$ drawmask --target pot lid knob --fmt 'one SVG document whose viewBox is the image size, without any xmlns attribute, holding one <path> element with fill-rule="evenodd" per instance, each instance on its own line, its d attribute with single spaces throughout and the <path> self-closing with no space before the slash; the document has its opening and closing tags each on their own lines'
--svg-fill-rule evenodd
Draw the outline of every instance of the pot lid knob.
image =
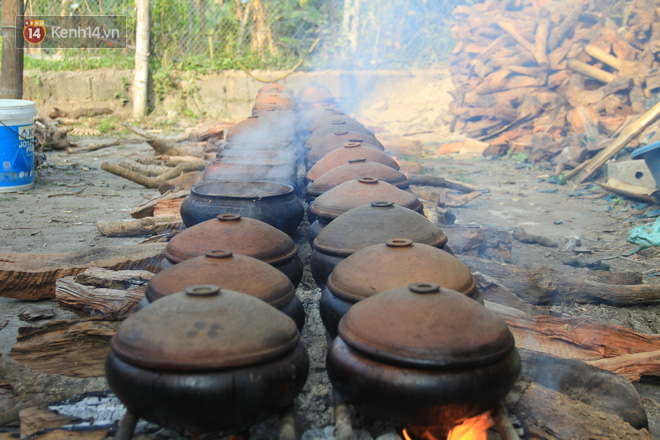
<svg viewBox="0 0 660 440">
<path fill-rule="evenodd" d="M 386 240 L 385 244 L 389 247 L 397 248 L 404 247 L 411 247 L 413 243 L 413 240 L 405 238 L 396 238 L 394 239 L 390 239 Z"/>
<path fill-rule="evenodd" d="M 354 159 L 348 160 L 349 165 L 350 164 L 357 163 L 362 163 L 366 162 L 366 158 L 357 158 L 359 159 Z"/>
<path fill-rule="evenodd" d="M 369 184 L 375 184 L 379 182 L 379 179 L 374 177 L 366 176 L 358 179 L 358 180 L 360 183 Z"/>
<path fill-rule="evenodd" d="M 217 219 L 221 221 L 233 221 L 238 220 L 241 218 L 241 214 L 233 213 L 225 213 L 217 216 Z"/>
<path fill-rule="evenodd" d="M 395 204 L 394 203 L 390 201 L 372 201 L 371 204 L 372 207 L 380 208 L 391 207 Z"/>
<path fill-rule="evenodd" d="M 348 131 L 344 130 L 338 130 L 333 133 L 337 136 L 342 136 L 348 134 Z"/>
<path fill-rule="evenodd" d="M 351 142 L 353 142 L 360 143 L 364 141 L 364 139 L 361 139 L 353 138 L 348 140 Z"/>
<path fill-rule="evenodd" d="M 233 252 L 228 250 L 223 250 L 217 249 L 219 250 L 212 250 L 205 253 L 205 256 L 209 258 L 229 258 L 233 256 Z"/>
<path fill-rule="evenodd" d="M 352 141 L 344 144 L 344 148 L 354 148 L 362 146 L 360 142 Z"/>
<path fill-rule="evenodd" d="M 433 283 L 411 283 L 408 287 L 411 292 L 419 294 L 424 294 L 435 293 L 440 292 L 440 285 Z"/>
<path fill-rule="evenodd" d="M 207 284 L 209 285 L 201 285 L 191 286 L 184 289 L 185 294 L 189 296 L 196 297 L 205 297 L 212 296 L 220 294 L 220 287 L 216 285 Z"/>
<path fill-rule="evenodd" d="M 332 125 L 345 125 L 346 123 L 346 121 L 342 120 L 333 120 L 332 123 Z"/>
</svg>

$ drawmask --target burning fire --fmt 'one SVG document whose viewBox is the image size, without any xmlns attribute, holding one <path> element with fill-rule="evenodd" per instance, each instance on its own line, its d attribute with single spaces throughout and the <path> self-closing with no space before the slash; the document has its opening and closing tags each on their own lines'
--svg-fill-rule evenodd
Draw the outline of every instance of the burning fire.
<svg viewBox="0 0 660 440">
<path fill-rule="evenodd" d="M 486 412 L 479 415 L 465 420 L 460 424 L 453 427 L 447 435 L 446 440 L 487 440 L 487 431 L 493 424 L 490 418 L 490 412 Z M 431 433 L 432 429 L 427 429 L 422 435 L 420 440 L 440 440 Z M 405 440 L 413 440 L 404 428 L 403 433 Z"/>
</svg>

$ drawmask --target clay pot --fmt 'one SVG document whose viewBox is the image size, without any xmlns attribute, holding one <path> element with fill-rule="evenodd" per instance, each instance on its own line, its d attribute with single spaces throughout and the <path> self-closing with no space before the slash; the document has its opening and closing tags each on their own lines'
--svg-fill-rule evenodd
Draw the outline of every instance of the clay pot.
<svg viewBox="0 0 660 440">
<path fill-rule="evenodd" d="M 406 176 L 400 172 L 392 168 L 377 162 L 367 162 L 365 158 L 349 161 L 348 164 L 339 166 L 328 171 L 312 182 L 306 192 L 309 197 L 317 197 L 326 192 L 345 182 L 358 179 L 362 176 L 371 176 L 377 178 L 379 181 L 388 183 L 395 186 L 400 189 L 405 189 L 409 187 L 409 182 Z"/>
<path fill-rule="evenodd" d="M 304 385 L 308 374 L 309 362 L 293 320 L 265 302 L 245 294 L 210 286 L 195 286 L 156 301 L 124 321 L 111 341 L 111 350 L 106 360 L 106 375 L 110 388 L 125 405 L 128 413 L 174 430 L 204 432 L 244 429 L 289 407 Z"/>
<path fill-rule="evenodd" d="M 258 94 L 267 94 L 273 92 L 277 93 L 282 92 L 287 92 L 287 88 L 281 84 L 276 82 L 272 82 L 264 85 L 258 90 Z"/>
<path fill-rule="evenodd" d="M 236 255 L 244 255 L 255 258 L 269 264 L 286 275 L 296 287 L 299 284 L 303 273 L 302 261 L 298 258 L 298 248 L 290 237 L 283 232 L 263 222 L 250 218 L 245 218 L 238 214 L 221 214 L 217 218 L 206 221 L 186 229 L 174 236 L 168 244 L 163 253 L 164 257 L 158 267 L 159 271 L 192 258 L 202 256 L 211 251 L 218 249 L 224 249 L 232 252 Z"/>
<path fill-rule="evenodd" d="M 356 142 L 350 142 L 344 144 L 342 148 L 337 149 L 330 152 L 324 156 L 315 164 L 309 170 L 306 175 L 307 179 L 312 182 L 328 171 L 339 166 L 347 164 L 350 160 L 364 159 L 368 162 L 378 162 L 390 167 L 398 171 L 400 168 L 398 163 L 392 158 L 383 152 L 376 149 L 364 146 L 360 143 Z"/>
<path fill-rule="evenodd" d="M 291 144 L 293 148 L 297 147 L 295 135 L 296 125 L 296 120 L 295 116 L 292 112 L 272 111 L 265 111 L 261 114 L 251 116 L 239 122 L 226 131 L 225 139 L 229 142 L 246 147 L 252 147 L 257 146 L 261 148 L 268 144 L 285 145 Z"/>
<path fill-rule="evenodd" d="M 306 148 L 310 150 L 318 145 L 335 145 L 350 142 L 363 142 L 378 146 L 381 151 L 385 149 L 373 134 L 347 129 L 332 129 L 330 132 L 313 134 L 307 139 L 304 145 Z"/>
<path fill-rule="evenodd" d="M 310 240 L 313 240 L 324 227 L 333 220 L 348 211 L 356 207 L 369 204 L 374 201 L 385 200 L 392 202 L 396 205 L 411 209 L 423 215 L 423 205 L 417 196 L 410 192 L 404 191 L 388 183 L 379 181 L 379 179 L 369 176 L 345 182 L 329 190 L 315 199 L 308 210 L 316 218 L 310 226 Z"/>
<path fill-rule="evenodd" d="M 327 372 L 334 387 L 344 399 L 362 413 L 393 423 L 422 426 L 452 426 L 469 417 L 473 417 L 495 407 L 511 389 L 520 373 L 520 359 L 511 333 L 502 319 L 476 302 L 459 293 L 431 283 L 417 283 L 379 293 L 354 305 L 340 322 L 338 336 L 330 346 L 327 359 Z"/>
<path fill-rule="evenodd" d="M 300 119 L 301 127 L 308 131 L 313 131 L 312 125 L 316 124 L 317 120 L 329 117 L 346 117 L 345 113 L 333 104 L 324 104 L 300 110 Z"/>
<path fill-rule="evenodd" d="M 304 209 L 301 202 L 294 192 L 294 186 L 268 181 L 207 181 L 192 185 L 190 194 L 184 199 L 180 209 L 183 222 L 188 227 L 216 217 L 220 214 L 233 213 L 262 221 L 279 229 L 288 234 L 293 234 L 302 221 L 304 214 Z"/>
<path fill-rule="evenodd" d="M 368 246 L 384 243 L 389 239 L 404 238 L 451 252 L 446 245 L 447 237 L 438 227 L 421 214 L 387 201 L 377 201 L 370 204 L 354 208 L 336 218 L 321 231 L 313 242 L 313 249 L 311 257 L 311 269 L 313 277 L 319 285 L 324 286 L 328 277 L 338 263 L 350 255 Z"/>
<path fill-rule="evenodd" d="M 468 267 L 455 257 L 443 250 L 407 239 L 389 239 L 384 243 L 366 247 L 354 253 L 338 263 L 328 278 L 326 287 L 323 289 L 319 307 L 320 314 L 327 331 L 332 337 L 336 336 L 338 323 L 352 305 L 383 291 L 421 281 L 437 284 L 442 287 L 456 291 L 483 304 L 483 300 L 477 288 L 476 282 Z"/>
<path fill-rule="evenodd" d="M 317 85 L 306 87 L 300 90 L 297 96 L 297 101 L 302 108 L 311 107 L 318 105 L 334 104 L 335 100 L 330 91 L 325 87 Z"/>
<path fill-rule="evenodd" d="M 331 152 L 343 148 L 346 144 L 341 142 L 334 144 L 320 144 L 316 145 L 308 152 L 306 160 L 306 165 L 310 168 L 325 156 Z M 359 142 L 362 147 L 367 147 L 375 149 L 382 152 L 383 148 L 379 143 L 377 144 L 368 139 L 359 141 Z"/>
<path fill-rule="evenodd" d="M 276 182 L 294 187 L 297 182 L 297 165 L 295 161 L 286 161 L 275 159 L 259 158 L 253 155 L 250 161 L 250 155 L 244 158 L 228 158 L 216 159 L 210 163 L 203 174 L 203 181 L 257 181 L 255 180 Z"/>
<path fill-rule="evenodd" d="M 295 321 L 298 329 L 302 329 L 305 319 L 305 314 L 302 304 L 295 294 L 295 288 L 287 276 L 270 265 L 254 258 L 236 254 L 226 250 L 214 250 L 208 252 L 204 255 L 186 260 L 156 274 L 147 285 L 145 297 L 149 303 L 181 291 L 190 286 L 200 284 L 223 285 L 223 288 L 247 294 L 262 300 L 286 314 Z"/>
</svg>

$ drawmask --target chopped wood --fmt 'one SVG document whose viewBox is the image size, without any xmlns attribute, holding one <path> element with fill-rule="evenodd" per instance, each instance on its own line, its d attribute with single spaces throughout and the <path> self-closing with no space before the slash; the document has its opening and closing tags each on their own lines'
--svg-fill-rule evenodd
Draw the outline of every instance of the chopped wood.
<svg viewBox="0 0 660 440">
<path fill-rule="evenodd" d="M 179 231 L 185 228 L 181 220 L 180 215 L 169 216 L 147 217 L 139 219 L 135 219 L 119 221 L 97 221 L 96 225 L 101 235 L 112 237 L 127 237 L 153 235 L 161 234 L 170 232 Z"/>
<path fill-rule="evenodd" d="M 472 200 L 482 195 L 482 191 L 475 191 L 459 196 L 454 196 L 447 193 L 447 199 L 445 203 L 447 207 L 459 207 L 463 206 Z"/>
<path fill-rule="evenodd" d="M 181 190 L 175 191 L 167 192 L 144 203 L 132 209 L 130 213 L 131 217 L 139 219 L 147 217 L 154 217 L 155 206 L 162 201 L 174 199 L 184 198 L 191 192 L 188 190 Z"/>
<path fill-rule="evenodd" d="M 175 192 L 181 190 L 189 190 L 195 184 L 201 182 L 203 177 L 204 171 L 193 171 L 185 173 L 180 176 L 168 180 L 164 182 L 157 188 L 160 193 L 163 194 L 169 191 Z"/>
<path fill-rule="evenodd" d="M 605 83 L 609 83 L 615 79 L 615 75 L 593 66 L 587 64 L 575 59 L 568 60 L 567 67 L 572 70 L 579 73 L 602 82 Z"/>
<path fill-rule="evenodd" d="M 35 151 L 42 152 L 46 150 L 66 150 L 71 145 L 67 135 L 74 128 L 70 127 L 61 128 L 55 123 L 48 120 L 42 117 L 37 116 L 34 121 L 35 129 L 34 135 Z"/>
<path fill-rule="evenodd" d="M 567 174 L 566 178 L 574 181 L 578 184 L 583 182 L 595 173 L 612 157 L 622 149 L 647 126 L 653 122 L 660 114 L 660 102 L 655 104 L 652 108 L 642 115 L 636 120 L 628 125 L 614 141 L 589 161 L 585 162 L 579 167 L 576 168 L 571 172 Z"/>
<path fill-rule="evenodd" d="M 154 217 L 169 216 L 180 216 L 180 211 L 181 205 L 185 199 L 181 198 L 178 198 L 176 199 L 162 200 L 158 202 L 154 207 L 154 211 L 153 213 Z M 181 225 L 177 225 L 177 229 L 181 227 Z"/>
<path fill-rule="evenodd" d="M 593 45 L 586 45 L 584 50 L 588 54 L 599 61 L 600 61 L 617 70 L 621 70 L 621 61 L 616 57 Z"/>
<path fill-rule="evenodd" d="M 127 122 L 122 122 L 122 125 L 134 133 L 144 137 L 146 141 L 158 154 L 176 156 L 184 156 L 189 155 L 199 157 L 204 157 L 204 148 L 194 145 L 179 144 L 179 142 L 187 140 L 190 135 L 188 134 L 184 134 L 168 138 L 156 135 L 133 125 Z"/>
<path fill-rule="evenodd" d="M 80 378 L 101 376 L 105 376 L 104 361 L 110 347 L 110 340 L 116 332 L 120 322 L 106 320 L 91 319 L 76 321 L 53 321 L 38 327 L 20 327 L 16 344 L 12 347 L 10 355 L 13 359 L 35 371 Z"/>
<path fill-rule="evenodd" d="M 116 140 L 108 142 L 99 144 L 94 144 L 90 146 L 81 148 L 67 148 L 67 153 L 71 154 L 76 153 L 85 153 L 107 148 L 120 145 L 125 141 L 120 140 Z"/>
<path fill-rule="evenodd" d="M 27 438 L 37 433 L 75 423 L 81 422 L 81 419 L 74 417 L 60 414 L 45 407 L 25 408 L 19 412 L 21 438 Z"/>
<path fill-rule="evenodd" d="M 592 361 L 585 361 L 589 364 L 602 369 L 607 370 L 626 377 L 633 382 L 637 382 L 645 378 L 656 378 L 660 377 L 660 350 L 648 352 L 636 353 Z"/>
<path fill-rule="evenodd" d="M 148 188 L 156 188 L 164 182 L 168 180 L 179 176 L 187 172 L 203 170 L 206 168 L 206 161 L 198 161 L 194 162 L 184 162 L 155 177 L 149 177 L 126 168 L 125 167 L 108 162 L 103 162 L 100 168 L 111 173 L 125 178 Z"/>
<path fill-rule="evenodd" d="M 144 245 L 126 245 L 90 248 L 86 250 L 68 253 L 38 254 L 26 253 L 0 253 L 0 296 L 28 300 L 36 300 L 55 297 L 55 284 L 56 280 L 65 276 L 77 275 L 89 267 L 101 267 L 114 270 L 133 269 L 155 271 L 156 267 L 162 258 L 161 254 L 165 246 L 161 243 Z"/>
<path fill-rule="evenodd" d="M 125 159 L 120 162 L 119 165 L 130 170 L 148 177 L 153 177 L 158 176 L 166 172 L 170 171 L 171 168 L 166 166 L 154 165 L 144 165 L 132 160 Z"/>
<path fill-rule="evenodd" d="M 116 289 L 101 287 L 94 287 L 76 282 L 73 276 L 62 278 L 56 281 L 56 301 L 65 308 L 72 310 L 80 316 L 93 317 L 102 317 L 111 320 L 121 320 L 133 314 L 139 302 L 144 298 L 146 287 L 142 286 L 126 289 Z"/>
<path fill-rule="evenodd" d="M 541 19 L 538 23 L 535 35 L 535 43 L 534 47 L 533 54 L 536 59 L 537 63 L 542 67 L 549 67 L 549 62 L 547 54 L 547 41 L 549 33 L 550 23 L 550 19 Z"/>
</svg>

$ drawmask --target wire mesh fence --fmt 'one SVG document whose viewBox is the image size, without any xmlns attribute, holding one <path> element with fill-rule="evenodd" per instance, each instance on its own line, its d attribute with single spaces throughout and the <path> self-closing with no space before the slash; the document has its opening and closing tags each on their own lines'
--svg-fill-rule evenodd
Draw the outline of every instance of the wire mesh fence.
<svg viewBox="0 0 660 440">
<path fill-rule="evenodd" d="M 473 3 L 466 0 L 151 0 L 151 54 L 154 65 L 173 65 L 182 69 L 227 69 L 231 68 L 288 69 L 301 66 L 308 69 L 325 68 L 424 68 L 432 66 L 445 58 L 452 46 L 449 25 L 452 10 L 457 4 Z M 135 14 L 135 0 L 62 0 L 58 2 L 39 0 L 26 0 L 25 13 L 30 16 L 125 16 L 126 30 L 124 41 L 111 47 L 126 47 L 115 52 L 102 49 L 33 49 L 27 52 L 31 58 L 80 60 L 81 65 L 119 65 L 129 68 L 134 52 Z"/>
</svg>

